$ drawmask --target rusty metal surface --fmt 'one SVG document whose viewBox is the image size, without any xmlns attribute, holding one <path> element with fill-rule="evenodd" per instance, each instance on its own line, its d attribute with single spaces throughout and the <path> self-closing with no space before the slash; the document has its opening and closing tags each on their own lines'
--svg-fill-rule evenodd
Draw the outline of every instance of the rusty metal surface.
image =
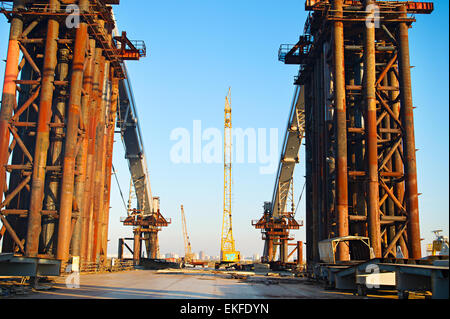
<svg viewBox="0 0 450 319">
<path fill-rule="evenodd" d="M 349 235 L 369 237 L 375 257 L 395 257 L 397 249 L 401 249 L 403 256 L 416 259 L 421 257 L 414 130 L 411 78 L 409 56 L 408 30 L 415 21 L 415 14 L 431 14 L 434 8 L 431 2 L 371 1 L 314 1 L 306 1 L 306 10 L 311 11 L 305 24 L 304 33 L 296 45 L 281 45 L 278 58 L 286 64 L 300 64 L 300 69 L 294 83 L 305 88 L 306 184 L 306 233 L 307 259 L 310 263 L 319 262 L 318 242 L 330 238 Z M 363 9 L 375 3 L 380 11 L 379 25 L 370 22 L 370 12 Z M 337 260 L 343 261 L 349 258 L 348 251 L 338 249 Z"/>
<path fill-rule="evenodd" d="M 61 261 L 62 268 L 73 257 L 81 257 L 81 262 L 106 262 L 113 142 L 118 100 L 118 81 L 125 78 L 123 67 L 124 60 L 139 60 L 147 51 L 143 42 L 129 40 L 124 32 L 120 38 L 114 38 L 115 23 L 112 8 L 102 1 L 73 0 L 80 8 L 80 24 L 75 28 L 67 27 L 67 2 L 55 0 L 25 3 L 21 0 L 16 0 L 11 3 L 2 2 L 0 10 L 11 23 L 0 117 L 0 189 L 6 193 L 1 199 L 2 238 L 3 242 L 2 251 L 33 257 L 44 255 Z"/>
</svg>

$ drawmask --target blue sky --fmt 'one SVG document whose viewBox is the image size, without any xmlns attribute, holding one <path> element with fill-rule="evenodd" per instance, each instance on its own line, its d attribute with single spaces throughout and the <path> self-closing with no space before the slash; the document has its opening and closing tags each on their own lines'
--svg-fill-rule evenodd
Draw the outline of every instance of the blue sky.
<svg viewBox="0 0 450 319">
<path fill-rule="evenodd" d="M 302 32 L 306 15 L 303 0 L 271 1 L 217 1 L 205 0 L 175 1 L 121 0 L 122 4 L 115 8 L 119 29 L 127 31 L 129 38 L 146 41 L 149 56 L 139 62 L 127 63 L 137 105 L 148 161 L 153 194 L 161 197 L 161 210 L 165 217 L 172 218 L 172 224 L 160 233 L 161 253 L 174 252 L 182 255 L 184 250 L 180 217 L 180 204 L 184 205 L 191 242 L 194 251 L 204 250 L 208 255 L 219 255 L 223 197 L 223 164 L 173 164 L 168 156 L 175 142 L 168 137 L 175 128 L 185 128 L 192 132 L 193 120 L 201 120 L 203 128 L 223 128 L 223 109 L 228 87 L 232 86 L 233 126 L 243 128 L 278 128 L 279 155 L 294 89 L 293 78 L 297 73 L 298 67 L 284 65 L 276 59 L 279 45 L 283 43 L 295 43 Z M 448 235 L 449 189 L 449 112 L 449 82 L 448 1 L 435 1 L 435 13 L 429 16 L 417 15 L 417 20 L 410 32 L 410 42 L 414 101 L 417 156 L 421 229 L 422 237 L 428 242 L 433 239 L 432 230 L 441 229 Z M 251 227 L 251 220 L 261 217 L 263 201 L 271 200 L 275 174 L 261 175 L 258 164 L 234 164 L 233 169 L 233 226 L 237 249 L 245 256 L 261 253 L 263 245 L 260 232 Z M 131 237 L 131 229 L 120 225 L 119 218 L 125 214 L 115 181 L 113 181 L 110 221 L 110 254 L 116 254 L 118 237 Z M 120 140 L 117 135 L 115 147 L 114 161 L 123 192 L 127 198 L 129 178 Z M 298 196 L 304 181 L 303 155 L 302 162 L 296 167 L 295 188 Z M 4 17 L 0 24 L 0 39 L 7 39 L 9 27 Z M 0 59 L 6 59 L 6 41 L 0 41 Z M 298 219 L 304 219 L 304 200 L 297 213 Z M 294 233 L 297 240 L 306 240 L 302 229 Z M 4 63 L 0 63 L 0 74 L 4 74 Z"/>
</svg>

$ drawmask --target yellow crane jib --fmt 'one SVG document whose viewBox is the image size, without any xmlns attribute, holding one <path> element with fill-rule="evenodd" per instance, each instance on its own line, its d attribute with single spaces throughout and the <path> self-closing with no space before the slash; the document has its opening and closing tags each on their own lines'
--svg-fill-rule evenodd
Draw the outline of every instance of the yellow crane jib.
<svg viewBox="0 0 450 319">
<path fill-rule="evenodd" d="M 235 250 L 235 242 L 233 237 L 232 228 L 231 196 L 232 178 L 232 123 L 231 100 L 231 88 L 229 88 L 228 94 L 225 100 L 224 134 L 224 193 L 223 214 L 223 218 L 221 242 L 221 248 L 220 259 L 221 263 L 228 263 L 240 261 L 240 252 Z"/>
<path fill-rule="evenodd" d="M 181 205 L 181 211 L 182 223 L 183 233 L 185 248 L 185 254 L 184 261 L 187 262 L 192 262 L 193 260 L 193 255 L 191 245 L 188 234 L 187 229 L 187 225 L 185 216 L 184 209 L 183 205 Z"/>
</svg>

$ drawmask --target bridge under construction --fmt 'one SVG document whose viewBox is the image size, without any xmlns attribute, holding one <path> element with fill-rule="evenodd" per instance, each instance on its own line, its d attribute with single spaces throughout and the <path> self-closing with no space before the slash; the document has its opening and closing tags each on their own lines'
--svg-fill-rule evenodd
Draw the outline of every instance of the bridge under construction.
<svg viewBox="0 0 450 319">
<path fill-rule="evenodd" d="M 263 206 L 263 212 L 254 212 L 248 216 L 249 223 L 262 233 L 264 244 L 261 261 L 245 267 L 256 272 L 260 270 L 289 272 L 292 276 L 322 281 L 335 288 L 355 290 L 362 295 L 368 294 L 364 287 L 371 273 L 366 266 L 375 265 L 386 277 L 384 284 L 397 291 L 400 297 L 408 296 L 408 291 L 430 291 L 434 297 L 448 297 L 448 257 L 423 258 L 420 233 L 416 155 L 410 57 L 409 30 L 420 15 L 432 14 L 435 6 L 430 2 L 395 1 L 305 0 L 305 10 L 308 14 L 303 33 L 294 44 L 282 44 L 277 56 L 283 64 L 300 66 L 294 81 L 294 96 L 291 106 L 272 197 Z M 68 265 L 80 272 L 115 268 L 107 254 L 109 217 L 113 170 L 114 135 L 120 134 L 138 207 L 129 208 L 121 222 L 133 232 L 133 237 L 119 239 L 119 262 L 124 262 L 124 247 L 133 254 L 129 267 L 177 268 L 180 263 L 165 263 L 159 259 L 159 232 L 172 223 L 160 210 L 160 198 L 153 196 L 136 104 L 125 62 L 138 63 L 148 54 L 144 41 L 129 40 L 127 32 L 118 29 L 114 13 L 114 7 L 130 5 L 118 0 L 0 0 L 1 12 L 10 24 L 10 30 L 0 112 L 0 140 L 1 238 L 0 276 L 42 277 L 66 275 Z M 295 218 L 294 172 L 303 144 L 305 149 L 306 182 L 302 195 L 306 203 L 306 217 L 304 222 Z M 224 212 L 231 232 L 231 205 L 231 151 L 226 157 Z M 306 242 L 292 240 L 291 231 L 306 228 Z M 233 258 L 241 259 L 231 235 Z M 231 132 L 231 109 L 229 105 L 229 128 Z M 231 148 L 232 140 L 226 140 L 226 147 Z M 133 241 L 132 248 L 125 243 L 128 239 Z M 143 242 L 147 258 L 143 258 Z"/>
</svg>

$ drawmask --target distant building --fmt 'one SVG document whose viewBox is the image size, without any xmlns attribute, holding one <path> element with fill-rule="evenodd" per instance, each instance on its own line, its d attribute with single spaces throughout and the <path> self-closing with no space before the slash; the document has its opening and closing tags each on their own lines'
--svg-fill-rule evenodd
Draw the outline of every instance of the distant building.
<svg viewBox="0 0 450 319">
<path fill-rule="evenodd" d="M 261 260 L 261 256 L 258 254 L 253 254 L 253 258 L 252 258 L 254 262 L 259 262 Z"/>
<path fill-rule="evenodd" d="M 201 260 L 205 260 L 205 256 L 206 256 L 204 252 L 205 251 L 200 251 L 199 254 L 199 259 Z"/>
</svg>

